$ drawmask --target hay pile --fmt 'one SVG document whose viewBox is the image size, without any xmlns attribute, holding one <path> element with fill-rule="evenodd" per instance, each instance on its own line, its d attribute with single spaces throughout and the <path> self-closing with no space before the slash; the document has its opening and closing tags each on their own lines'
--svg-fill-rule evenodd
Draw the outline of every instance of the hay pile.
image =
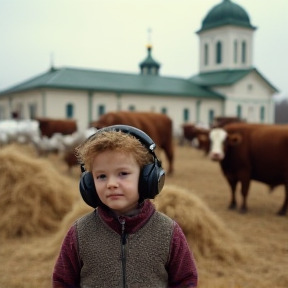
<svg viewBox="0 0 288 288">
<path fill-rule="evenodd" d="M 56 259 L 60 251 L 61 246 L 65 236 L 69 229 L 76 220 L 85 214 L 89 213 L 89 212 L 93 211 L 93 208 L 89 206 L 82 200 L 75 202 L 71 211 L 66 214 L 62 221 L 58 231 L 54 234 L 53 238 L 46 246 L 44 251 L 41 247 L 33 248 L 30 252 L 30 257 L 33 258 L 45 260 Z"/>
<path fill-rule="evenodd" d="M 194 255 L 198 262 L 204 258 L 212 258 L 229 263 L 235 262 L 243 260 L 243 254 L 240 248 L 239 242 L 231 231 L 229 231 L 219 217 L 212 211 L 208 207 L 201 199 L 194 194 L 185 190 L 177 186 L 173 186 L 165 185 L 160 194 L 155 198 L 154 203 L 157 210 L 167 215 L 178 223 L 182 229 L 186 237 L 188 244 L 192 248 Z"/>
<path fill-rule="evenodd" d="M 11 145 L 0 149 L 0 237 L 5 238 L 10 238 L 28 236 L 42 235 L 47 232 L 56 231 L 60 224 L 62 219 L 71 209 L 77 194 L 72 192 L 76 187 L 72 186 L 68 179 L 59 174 L 48 160 L 35 158 L 22 152 L 15 146 Z"/>
</svg>

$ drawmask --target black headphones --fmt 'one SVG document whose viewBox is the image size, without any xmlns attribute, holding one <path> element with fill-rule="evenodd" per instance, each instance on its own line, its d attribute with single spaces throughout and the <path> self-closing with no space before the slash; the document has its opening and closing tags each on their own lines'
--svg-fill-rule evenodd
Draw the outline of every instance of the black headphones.
<svg viewBox="0 0 288 288">
<path fill-rule="evenodd" d="M 145 199 L 154 199 L 157 194 L 161 191 L 164 185 L 165 179 L 165 171 L 162 169 L 161 162 L 156 156 L 154 150 L 156 146 L 152 139 L 143 131 L 134 127 L 126 125 L 113 125 L 97 130 L 97 132 L 90 136 L 86 141 L 88 141 L 95 137 L 100 133 L 106 131 L 117 131 L 132 135 L 138 139 L 147 149 L 153 156 L 154 162 L 143 167 L 140 172 L 139 183 L 139 200 L 141 201 Z M 81 171 L 82 173 L 80 179 L 79 187 L 81 195 L 84 201 L 90 206 L 94 208 L 98 207 L 102 203 L 98 196 L 94 183 L 93 177 L 91 172 L 85 171 L 84 164 L 80 164 Z"/>
</svg>

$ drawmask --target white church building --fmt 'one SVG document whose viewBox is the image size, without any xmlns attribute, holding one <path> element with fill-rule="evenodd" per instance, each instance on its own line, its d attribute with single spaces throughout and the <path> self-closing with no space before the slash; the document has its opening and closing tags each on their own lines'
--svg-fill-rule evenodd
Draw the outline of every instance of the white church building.
<svg viewBox="0 0 288 288">
<path fill-rule="evenodd" d="M 160 75 L 160 64 L 152 58 L 152 45 L 147 45 L 147 57 L 139 65 L 139 74 L 133 74 L 66 67 L 58 68 L 52 67 L 46 72 L 5 90 L 0 92 L 0 120 L 16 117 L 20 119 L 30 119 L 36 117 L 42 117 L 62 119 L 77 119 L 78 129 L 86 129 L 91 121 L 95 121 L 103 114 L 110 111 L 130 110 L 135 111 L 153 111 L 167 114 L 173 121 L 175 135 L 181 133 L 181 124 L 188 122 L 209 125 L 216 116 L 237 116 L 249 122 L 260 123 L 274 123 L 274 106 L 273 95 L 278 91 L 260 72 L 253 64 L 253 38 L 256 27 L 251 24 L 249 15 L 241 6 L 229 0 L 224 0 L 210 9 L 203 19 L 200 29 L 196 32 L 199 38 L 199 74 L 186 78 L 165 77 Z"/>
</svg>

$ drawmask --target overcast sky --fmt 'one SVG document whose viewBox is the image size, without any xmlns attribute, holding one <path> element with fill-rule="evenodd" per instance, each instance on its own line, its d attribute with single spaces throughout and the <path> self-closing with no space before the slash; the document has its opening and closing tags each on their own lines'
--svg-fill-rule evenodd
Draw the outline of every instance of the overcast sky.
<svg viewBox="0 0 288 288">
<path fill-rule="evenodd" d="M 201 26 L 201 22 L 211 8 L 223 0 L 0 0 L 0 90 L 10 87 L 47 71 L 53 62 L 55 67 L 72 67 L 132 73 L 139 73 L 139 63 L 147 56 L 146 47 L 148 40 L 148 28 L 152 30 L 150 38 L 153 46 L 152 54 L 155 60 L 161 63 L 160 74 L 164 76 L 182 77 L 187 78 L 199 72 L 199 40 L 196 32 Z M 254 48 L 253 65 L 282 93 L 288 95 L 288 0 L 234 0 L 249 13 L 251 24 L 259 28 L 254 33 Z"/>
</svg>

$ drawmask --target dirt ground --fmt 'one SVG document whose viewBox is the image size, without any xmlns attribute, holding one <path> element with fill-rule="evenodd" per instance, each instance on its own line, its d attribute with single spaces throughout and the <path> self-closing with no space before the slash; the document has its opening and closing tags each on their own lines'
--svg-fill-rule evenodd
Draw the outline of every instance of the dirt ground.
<svg viewBox="0 0 288 288">
<path fill-rule="evenodd" d="M 288 288 L 288 216 L 281 217 L 276 215 L 284 201 L 284 186 L 277 187 L 271 194 L 267 186 L 257 182 L 251 183 L 248 199 L 248 212 L 244 214 L 227 209 L 230 199 L 230 193 L 228 185 L 221 172 L 219 164 L 211 161 L 201 152 L 189 146 L 175 146 L 175 171 L 173 175 L 166 177 L 166 184 L 176 185 L 197 194 L 207 205 L 223 222 L 230 231 L 234 233 L 241 248 L 247 257 L 243 262 L 226 263 L 216 259 L 202 259 L 197 262 L 199 277 L 199 288 L 245 288 L 249 287 L 274 288 Z M 51 287 L 51 274 L 56 257 L 31 257 L 32 251 L 47 250 L 55 235 L 51 233 L 50 235 L 33 237 L 11 239 L 7 240 L 0 239 L 0 288 L 42 288 Z M 58 156 L 52 155 L 48 158 L 62 175 L 69 178 L 76 188 L 70 193 L 78 193 L 78 181 L 80 173 L 79 167 L 75 167 L 69 175 L 66 166 Z M 237 194 L 238 206 L 242 202 L 239 190 Z M 167 167 L 166 161 L 163 157 L 163 167 Z"/>
</svg>

